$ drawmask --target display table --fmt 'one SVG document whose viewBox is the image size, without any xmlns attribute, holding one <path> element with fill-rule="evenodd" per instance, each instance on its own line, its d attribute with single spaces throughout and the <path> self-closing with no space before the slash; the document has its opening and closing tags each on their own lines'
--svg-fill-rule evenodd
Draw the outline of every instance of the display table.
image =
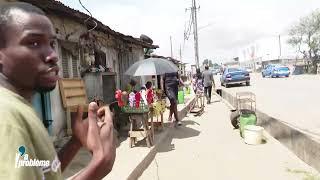
<svg viewBox="0 0 320 180">
<path fill-rule="evenodd" d="M 166 104 L 165 100 L 158 100 L 157 102 L 153 103 L 151 107 L 150 108 L 151 120 L 153 125 L 156 129 L 161 128 L 162 130 L 164 129 L 163 114 L 165 111 L 166 107 L 165 106 L 165 102 Z M 156 117 L 156 121 L 153 121 L 153 118 Z M 159 115 L 160 117 L 160 122 L 159 119 Z"/>
<path fill-rule="evenodd" d="M 128 114 L 130 123 L 129 137 L 130 139 L 129 146 L 132 148 L 135 144 L 137 142 L 138 138 L 141 138 L 146 139 L 147 146 L 150 147 L 153 145 L 154 137 L 154 133 L 153 120 L 151 117 L 151 126 L 150 128 L 148 123 L 149 119 L 149 115 L 150 111 L 149 110 L 145 110 L 139 111 L 129 110 L 123 109 L 122 111 L 127 114 Z M 139 122 L 141 122 L 141 126 L 138 126 Z"/>
</svg>

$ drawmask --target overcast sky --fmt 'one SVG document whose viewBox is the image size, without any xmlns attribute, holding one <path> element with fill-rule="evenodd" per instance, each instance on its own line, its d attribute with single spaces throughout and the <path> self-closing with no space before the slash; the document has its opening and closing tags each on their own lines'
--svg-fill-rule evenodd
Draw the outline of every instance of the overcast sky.
<svg viewBox="0 0 320 180">
<path fill-rule="evenodd" d="M 294 23 L 298 21 L 300 17 L 310 14 L 314 10 L 320 7 L 320 0 L 216 0 L 197 0 L 197 4 L 201 6 L 198 15 L 199 39 L 199 47 L 200 61 L 206 58 L 216 60 L 229 59 L 239 55 L 243 48 L 261 39 L 271 38 L 277 41 L 276 37 L 280 34 L 285 36 L 289 27 Z M 191 6 L 192 0 L 82 0 L 82 2 L 91 12 L 94 16 L 106 25 L 115 30 L 124 34 L 138 37 L 142 34 L 146 34 L 154 40 L 154 44 L 158 44 L 160 48 L 156 50 L 156 54 L 166 56 L 170 56 L 170 36 L 172 36 L 174 57 L 179 58 L 179 47 L 182 46 L 182 60 L 188 63 L 194 63 L 193 35 L 184 43 L 184 30 L 190 16 L 190 11 L 184 10 Z M 78 0 L 62 0 L 63 3 L 75 9 L 85 12 L 81 7 Z"/>
</svg>

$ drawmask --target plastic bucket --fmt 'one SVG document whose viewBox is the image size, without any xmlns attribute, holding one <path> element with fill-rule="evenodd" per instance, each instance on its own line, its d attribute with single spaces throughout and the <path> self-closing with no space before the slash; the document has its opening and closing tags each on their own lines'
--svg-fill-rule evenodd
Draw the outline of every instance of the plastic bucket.
<svg viewBox="0 0 320 180">
<path fill-rule="evenodd" d="M 242 114 L 240 117 L 240 121 L 239 119 L 240 125 L 240 134 L 242 138 L 244 135 L 243 136 L 244 132 L 244 127 L 248 125 L 256 125 L 257 121 L 256 115 L 254 114 L 249 113 L 247 114 Z"/>
<path fill-rule="evenodd" d="M 244 140 L 246 144 L 255 145 L 260 144 L 262 143 L 263 133 L 264 128 L 259 126 L 252 125 L 248 125 L 244 127 Z"/>
<path fill-rule="evenodd" d="M 178 91 L 178 103 L 180 104 L 184 104 L 184 91 Z"/>
</svg>

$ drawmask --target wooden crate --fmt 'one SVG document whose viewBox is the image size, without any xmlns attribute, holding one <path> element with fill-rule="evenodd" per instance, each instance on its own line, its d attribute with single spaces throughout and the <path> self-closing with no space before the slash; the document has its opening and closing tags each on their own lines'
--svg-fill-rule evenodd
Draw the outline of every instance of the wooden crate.
<svg viewBox="0 0 320 180">
<path fill-rule="evenodd" d="M 67 122 L 67 133 L 68 135 L 72 135 L 71 122 L 71 112 L 77 112 L 77 108 L 79 105 L 85 107 L 83 108 L 84 112 L 88 112 L 88 107 L 86 91 L 85 85 L 82 79 L 78 78 L 63 78 L 59 80 L 59 85 L 61 97 L 63 105 L 66 110 Z"/>
</svg>

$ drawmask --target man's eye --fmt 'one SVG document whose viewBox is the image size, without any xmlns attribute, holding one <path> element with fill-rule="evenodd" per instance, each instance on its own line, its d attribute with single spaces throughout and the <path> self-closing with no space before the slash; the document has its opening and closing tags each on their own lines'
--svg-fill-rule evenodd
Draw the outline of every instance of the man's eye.
<svg viewBox="0 0 320 180">
<path fill-rule="evenodd" d="M 39 45 L 39 43 L 37 42 L 31 42 L 28 44 L 32 47 L 38 47 Z"/>
</svg>

